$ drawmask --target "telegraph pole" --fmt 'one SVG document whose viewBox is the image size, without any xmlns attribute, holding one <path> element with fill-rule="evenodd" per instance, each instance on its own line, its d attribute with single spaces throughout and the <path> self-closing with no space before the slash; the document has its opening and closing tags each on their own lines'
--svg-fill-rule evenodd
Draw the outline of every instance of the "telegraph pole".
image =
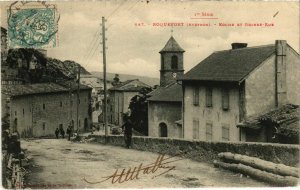
<svg viewBox="0 0 300 190">
<path fill-rule="evenodd" d="M 105 41 L 106 43 L 105 32 L 106 28 L 105 27 L 105 22 L 106 22 L 104 17 L 102 17 L 102 34 L 103 56 L 103 72 L 104 90 L 104 103 L 103 118 L 105 129 L 105 138 L 107 143 L 108 137 L 107 139 L 108 134 L 107 119 L 107 98 L 106 75 L 106 48 Z"/>
</svg>

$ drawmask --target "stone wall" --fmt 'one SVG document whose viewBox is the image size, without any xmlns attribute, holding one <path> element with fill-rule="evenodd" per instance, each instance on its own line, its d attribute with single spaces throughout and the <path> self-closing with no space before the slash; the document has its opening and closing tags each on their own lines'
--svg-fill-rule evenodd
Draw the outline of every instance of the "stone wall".
<svg viewBox="0 0 300 190">
<path fill-rule="evenodd" d="M 276 96 L 275 87 L 275 55 L 273 55 L 267 59 L 249 75 L 245 82 L 245 99 L 246 117 L 271 110 L 271 109 L 275 108 L 275 94 Z"/>
<path fill-rule="evenodd" d="M 132 142 L 132 148 L 143 151 L 148 151 L 158 153 L 164 153 L 170 155 L 175 155 L 180 154 L 184 157 L 197 161 L 212 163 L 214 159 L 217 159 L 217 154 L 221 152 L 229 152 L 252 156 L 276 163 L 280 163 L 291 166 L 299 166 L 299 155 L 300 145 L 281 144 L 261 143 L 231 142 L 211 142 L 191 140 L 161 138 L 139 137 L 133 137 Z M 124 146 L 124 141 L 123 136 L 108 136 L 108 144 L 118 146 Z M 105 142 L 105 136 L 91 135 L 87 138 L 95 138 L 94 142 L 102 144 L 106 143 Z"/>
<path fill-rule="evenodd" d="M 228 86 L 224 83 L 197 83 L 184 83 L 184 120 L 183 118 L 184 126 L 183 124 L 184 132 L 184 138 L 187 139 L 199 138 L 199 140 L 208 140 L 206 134 L 207 133 L 206 128 L 207 126 L 211 126 L 212 130 L 212 137 L 211 137 L 213 141 L 219 141 L 223 139 L 222 127 L 229 129 L 229 141 L 240 141 L 240 134 L 239 130 L 236 126 L 239 122 L 239 89 L 237 85 L 231 84 L 227 84 Z M 229 89 L 229 110 L 223 110 L 222 103 L 222 92 L 225 88 Z M 206 88 L 209 87 L 212 89 L 212 107 L 206 107 Z M 198 89 L 195 87 L 199 87 L 199 105 L 194 105 L 193 103 L 194 89 Z"/>
<path fill-rule="evenodd" d="M 12 97 L 10 105 L 10 126 L 16 127 L 19 133 L 23 137 L 36 137 L 53 135 L 56 128 L 62 125 L 65 131 L 71 120 L 75 121 L 74 122 L 74 128 L 77 129 L 76 116 L 76 104 L 77 98 L 76 94 L 72 95 L 71 98 L 69 92 L 62 92 L 64 93 L 59 93 L 39 94 L 30 96 L 26 96 Z M 79 130 L 83 132 L 85 119 L 87 121 L 88 130 L 91 122 L 91 117 L 89 113 L 89 94 L 90 92 L 86 90 L 80 92 L 79 117 Z M 72 103 L 69 101 L 72 100 Z"/>
<path fill-rule="evenodd" d="M 149 128 L 148 131 L 148 135 L 152 137 L 158 137 L 161 135 L 160 132 L 160 126 L 159 128 L 160 123 L 165 123 L 167 127 L 168 138 L 169 137 L 174 138 L 178 138 L 182 137 L 182 128 L 177 126 L 175 122 L 181 119 L 181 112 L 182 106 L 181 102 L 163 102 L 149 101 L 148 106 L 148 124 Z"/>
</svg>

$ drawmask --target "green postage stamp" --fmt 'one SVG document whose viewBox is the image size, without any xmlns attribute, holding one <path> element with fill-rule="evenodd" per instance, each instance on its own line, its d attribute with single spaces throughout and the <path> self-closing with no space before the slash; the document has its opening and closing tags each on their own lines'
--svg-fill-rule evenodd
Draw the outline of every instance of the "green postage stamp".
<svg viewBox="0 0 300 190">
<path fill-rule="evenodd" d="M 38 48 L 53 47 L 57 46 L 58 34 L 58 24 L 59 16 L 54 5 L 47 5 L 44 3 L 31 3 L 27 2 L 19 3 L 18 2 L 10 5 L 7 11 L 8 33 L 8 43 L 10 48 L 16 48 L 20 47 L 27 48 Z"/>
</svg>

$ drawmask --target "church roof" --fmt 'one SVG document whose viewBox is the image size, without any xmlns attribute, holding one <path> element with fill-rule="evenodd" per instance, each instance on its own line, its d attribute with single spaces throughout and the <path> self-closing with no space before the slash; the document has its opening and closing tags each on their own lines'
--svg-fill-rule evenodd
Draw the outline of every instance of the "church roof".
<svg viewBox="0 0 300 190">
<path fill-rule="evenodd" d="M 180 46 L 176 41 L 172 35 L 164 47 L 160 52 L 160 53 L 165 52 L 184 52 L 186 51 L 182 48 Z"/>
<path fill-rule="evenodd" d="M 157 102 L 182 102 L 183 95 L 182 91 L 182 87 L 180 84 L 176 83 L 173 83 L 165 87 L 159 87 L 147 95 L 151 96 L 152 97 L 148 98 L 148 101 Z"/>
</svg>

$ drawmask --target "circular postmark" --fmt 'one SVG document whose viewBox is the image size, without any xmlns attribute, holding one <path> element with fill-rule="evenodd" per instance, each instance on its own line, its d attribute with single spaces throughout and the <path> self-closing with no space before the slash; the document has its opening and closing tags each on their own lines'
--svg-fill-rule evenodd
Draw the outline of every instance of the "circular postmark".
<svg viewBox="0 0 300 190">
<path fill-rule="evenodd" d="M 15 7 L 10 6 L 8 10 L 8 33 L 9 45 L 11 48 L 20 47 L 30 48 L 51 47 L 55 47 L 57 38 L 57 23 L 58 21 L 55 7 L 40 6 L 38 7 L 29 6 Z"/>
</svg>

